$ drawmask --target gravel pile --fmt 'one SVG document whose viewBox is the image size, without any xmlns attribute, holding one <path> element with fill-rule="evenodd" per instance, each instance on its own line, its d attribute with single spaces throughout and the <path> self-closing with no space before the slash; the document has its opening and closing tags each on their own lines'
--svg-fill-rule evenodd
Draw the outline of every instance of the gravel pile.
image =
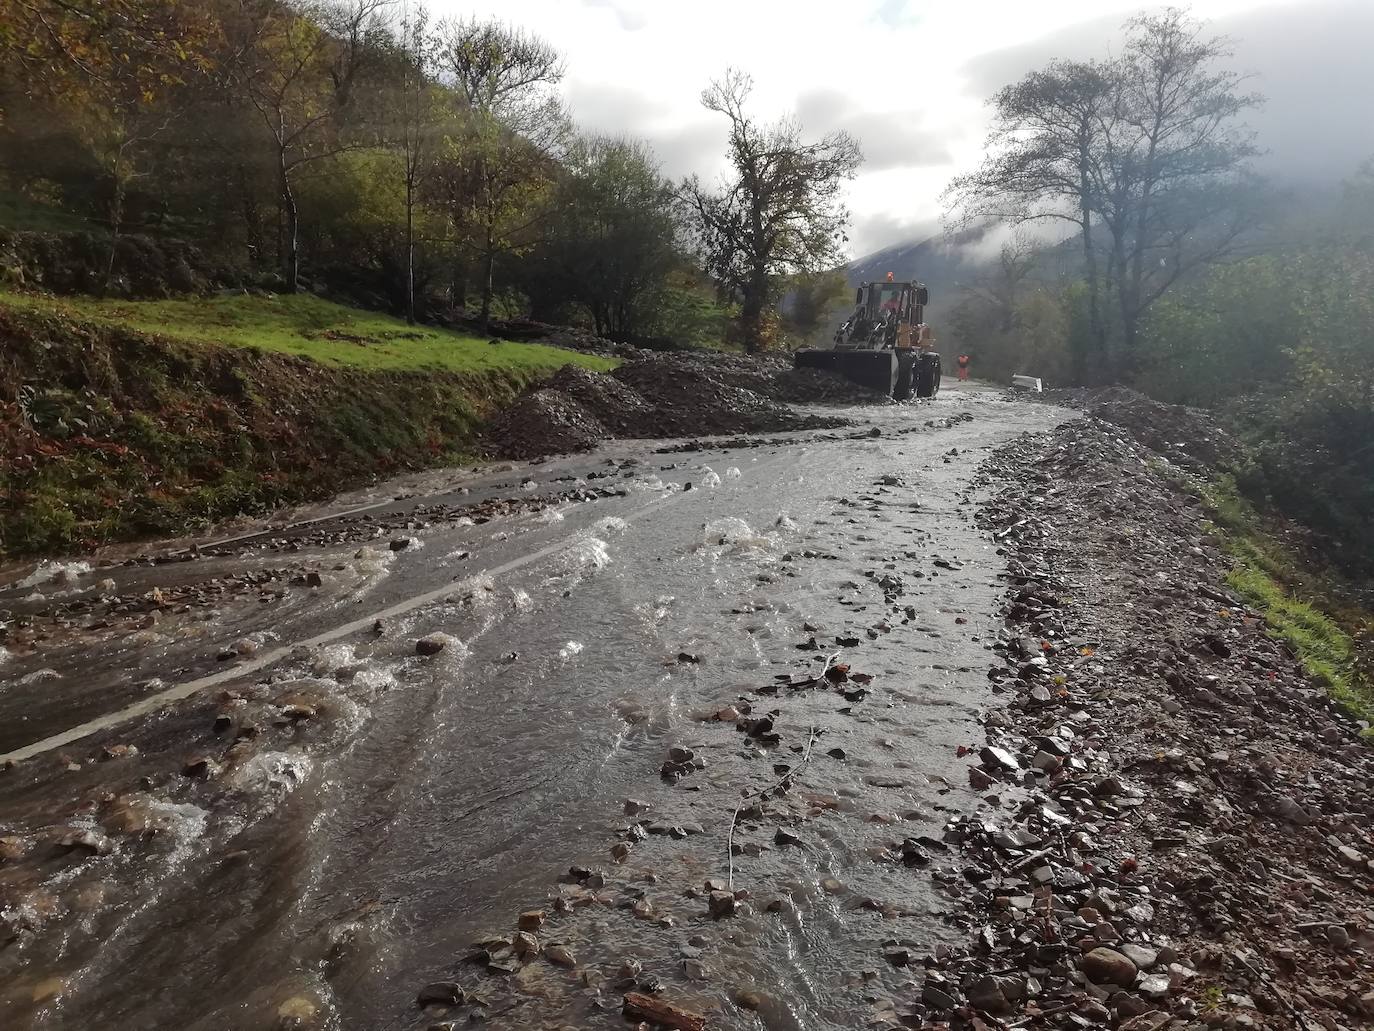
<svg viewBox="0 0 1374 1031">
<path fill-rule="evenodd" d="M 610 435 L 627 438 L 650 437 L 655 435 L 657 414 L 653 406 L 633 388 L 610 375 L 600 374 L 569 364 L 558 371 L 547 388 L 572 399 L 595 417 Z"/>
<path fill-rule="evenodd" d="M 583 405 L 560 391 L 549 389 L 541 389 L 523 396 L 496 418 L 489 427 L 487 435 L 504 457 L 516 459 L 530 459 L 557 453 L 583 452 L 592 450 L 610 435 L 604 425 Z"/>
<path fill-rule="evenodd" d="M 1113 387 L 1100 390 L 1078 388 L 1054 390 L 1039 395 L 1038 399 L 1081 409 L 1098 418 L 1127 430 L 1134 439 L 1185 468 L 1217 467 L 1232 465 L 1240 455 L 1239 444 L 1215 423 L 1206 412 L 1188 407 L 1163 403 L 1127 388 Z"/>
<path fill-rule="evenodd" d="M 845 419 L 798 414 L 781 402 L 871 403 L 885 399 L 834 376 L 813 370 L 793 370 L 786 356 L 751 357 L 739 355 L 636 352 L 636 356 L 607 376 L 569 365 L 560 370 L 548 385 L 525 396 L 491 423 L 487 436 L 502 457 L 522 459 L 589 450 L 607 438 L 690 437 L 819 429 L 850 425 Z"/>
</svg>

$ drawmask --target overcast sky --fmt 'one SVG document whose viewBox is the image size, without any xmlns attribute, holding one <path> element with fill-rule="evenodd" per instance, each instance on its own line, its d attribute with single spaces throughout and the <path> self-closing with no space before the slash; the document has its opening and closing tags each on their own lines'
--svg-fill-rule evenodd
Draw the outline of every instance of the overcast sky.
<svg viewBox="0 0 1374 1031">
<path fill-rule="evenodd" d="M 809 135 L 844 127 L 860 139 L 867 161 L 848 198 L 854 217 L 851 249 L 856 256 L 935 230 L 940 216 L 939 195 L 952 175 L 976 165 L 987 126 L 987 95 L 1054 56 L 1105 56 L 1118 44 L 1123 20 L 1143 8 L 1139 0 L 659 0 L 429 0 L 435 16 L 496 17 L 535 31 L 567 55 L 565 93 L 579 125 L 586 130 L 643 137 L 651 143 L 668 176 L 719 174 L 725 139 L 723 119 L 700 108 L 700 90 L 729 65 L 746 70 L 757 80 L 753 106 L 761 117 L 796 111 Z M 1195 0 L 1191 10 L 1236 39 L 1236 68 L 1256 74 L 1255 87 L 1270 98 L 1265 110 L 1251 119 L 1275 173 L 1316 182 L 1334 182 L 1374 151 L 1374 0 Z"/>
</svg>

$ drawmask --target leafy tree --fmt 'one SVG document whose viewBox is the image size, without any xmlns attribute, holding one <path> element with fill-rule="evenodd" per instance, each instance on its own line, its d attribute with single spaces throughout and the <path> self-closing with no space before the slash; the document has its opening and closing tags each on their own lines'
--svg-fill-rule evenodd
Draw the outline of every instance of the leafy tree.
<svg viewBox="0 0 1374 1031">
<path fill-rule="evenodd" d="M 456 92 L 465 113 L 461 130 L 449 139 L 435 176 L 434 195 L 447 211 L 458 237 L 479 260 L 481 269 L 481 320 L 489 326 L 494 288 L 494 268 L 498 255 L 519 252 L 530 246 L 529 232 L 541 216 L 540 200 L 554 182 L 555 161 L 569 134 L 568 118 L 553 90 L 565 72 L 559 53 L 539 38 L 494 22 L 460 21 L 441 25 L 437 59 Z"/>
<path fill-rule="evenodd" d="M 765 328 L 775 322 L 774 306 L 782 277 L 824 270 L 842 263 L 848 214 L 839 197 L 844 183 L 854 177 L 863 158 L 857 142 L 846 132 L 832 132 L 813 144 L 803 142 L 800 124 L 790 116 L 768 125 L 759 123 L 744 110 L 754 84 L 748 74 L 732 69 L 702 92 L 703 106 L 726 117 L 731 127 L 727 154 L 731 171 L 716 188 L 707 188 L 695 177 L 684 183 L 682 192 L 688 206 L 704 264 L 724 295 L 740 301 L 744 346 L 753 353 L 768 344 Z"/>
<path fill-rule="evenodd" d="M 646 333 L 656 321 L 669 276 L 679 264 L 676 223 L 673 215 L 674 187 L 662 177 L 648 148 L 632 140 L 585 136 L 574 141 L 566 156 L 563 171 L 549 198 L 550 211 L 530 266 L 531 290 L 584 308 L 598 335 L 623 340 Z"/>
<path fill-rule="evenodd" d="M 1020 226 L 1040 222 L 1064 222 L 1072 225 L 1081 239 L 1088 298 L 1089 333 L 1099 352 L 1105 351 L 1105 328 L 1102 315 L 1094 218 L 1103 179 L 1104 151 L 1117 91 L 1116 67 L 1102 62 L 1053 61 L 1045 70 L 1031 72 L 1018 82 L 1005 87 L 992 98 L 993 127 L 985 145 L 987 156 L 977 171 L 954 179 L 945 194 L 954 225 L 962 229 L 979 223 L 1002 222 Z M 1078 370 L 1080 380 L 1086 376 L 1085 367 Z"/>
<path fill-rule="evenodd" d="M 993 100 L 995 115 L 987 156 L 978 171 L 954 180 L 948 195 L 954 222 L 1064 220 L 1075 226 L 1082 241 L 1089 306 L 1090 336 L 1107 375 L 1122 375 L 1135 365 L 1141 325 L 1152 306 L 1173 287 L 1209 265 L 1234 257 L 1267 208 L 1267 191 L 1247 168 L 1256 148 L 1237 119 L 1261 98 L 1242 90 L 1243 76 L 1220 66 L 1231 55 L 1226 39 L 1205 36 L 1202 25 L 1177 8 L 1129 21 L 1124 52 L 1116 60 L 1086 63 L 1056 62 L 997 93 Z M 1110 326 L 1098 298 L 1102 291 L 1114 302 L 1114 327 Z M 1107 356 L 1108 328 L 1114 328 L 1122 353 Z"/>
<path fill-rule="evenodd" d="M 241 15 L 231 24 L 231 46 L 239 56 L 229 71 L 232 84 L 257 113 L 267 134 L 277 181 L 278 198 L 285 221 L 281 260 L 286 289 L 294 292 L 299 286 L 299 210 L 296 194 L 296 181 L 306 168 L 368 142 L 356 129 L 355 89 L 380 65 L 387 37 L 381 15 L 392 0 L 347 0 L 290 6 L 277 0 L 242 0 Z"/>
<path fill-rule="evenodd" d="M 803 273 L 793 278 L 790 285 L 790 304 L 787 311 L 786 323 L 789 330 L 797 335 L 803 343 L 818 336 L 829 336 L 835 313 L 852 306 L 852 294 L 844 269 L 833 269 L 815 273 Z"/>
<path fill-rule="evenodd" d="M 84 141 L 109 184 L 107 214 L 110 238 L 102 285 L 109 287 L 125 215 L 125 203 L 131 183 L 150 174 L 147 161 L 151 144 L 188 112 L 195 99 L 192 84 L 208 75 L 212 67 L 211 51 L 219 25 L 203 6 L 183 0 L 143 5 L 122 0 L 0 0 L 0 51 L 12 54 L 45 101 L 64 111 L 77 136 Z"/>
</svg>

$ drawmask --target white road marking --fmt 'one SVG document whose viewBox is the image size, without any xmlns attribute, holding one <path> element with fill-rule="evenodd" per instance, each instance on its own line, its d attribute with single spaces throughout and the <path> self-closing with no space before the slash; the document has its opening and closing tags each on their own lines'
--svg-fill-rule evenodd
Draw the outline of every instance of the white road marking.
<svg viewBox="0 0 1374 1031">
<path fill-rule="evenodd" d="M 0 762 L 19 762 L 63 746 L 136 717 L 152 713 L 168 703 L 184 699 L 204 690 L 251 675 L 289 657 L 299 648 L 310 648 L 330 643 L 369 628 L 379 619 L 387 619 L 406 614 L 431 603 L 454 591 L 456 584 L 449 583 L 383 609 L 358 618 L 307 639 L 276 647 L 249 660 L 205 676 L 170 687 L 119 710 L 93 719 L 62 732 L 0 755 Z M 542 548 L 481 572 L 496 578 L 561 552 L 576 535 L 570 535 Z M 628 525 L 656 503 L 660 506 L 683 496 L 683 492 L 675 492 L 666 496 L 653 499 L 639 511 L 623 518 Z"/>
</svg>

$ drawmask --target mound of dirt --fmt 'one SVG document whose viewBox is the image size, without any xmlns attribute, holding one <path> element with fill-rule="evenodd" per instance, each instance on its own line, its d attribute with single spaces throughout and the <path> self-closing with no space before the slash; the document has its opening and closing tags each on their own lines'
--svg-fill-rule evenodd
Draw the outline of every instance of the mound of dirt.
<svg viewBox="0 0 1374 1031">
<path fill-rule="evenodd" d="M 557 453 L 579 452 L 592 450 L 609 436 L 606 427 L 582 404 L 560 391 L 546 388 L 524 395 L 497 417 L 488 428 L 488 436 L 503 456 L 518 459 L 530 459 Z"/>
<path fill-rule="evenodd" d="M 1238 442 L 1218 426 L 1210 413 L 1187 407 L 1162 403 L 1128 388 L 1113 387 L 1100 390 L 1070 389 L 1048 391 L 1039 396 L 1044 400 L 1079 408 L 1091 415 L 1120 427 L 1145 446 L 1187 469 L 1202 466 L 1215 468 L 1232 465 L 1240 458 L 1241 448 Z"/>
<path fill-rule="evenodd" d="M 630 438 L 654 436 L 657 431 L 657 414 L 653 406 L 631 387 L 609 375 L 599 374 L 578 366 L 568 365 L 557 371 L 547 389 L 559 392 L 579 404 L 600 422 L 611 435 Z"/>
<path fill-rule="evenodd" d="M 756 391 L 734 385 L 698 360 L 682 361 L 675 354 L 628 363 L 613 371 L 614 378 L 628 385 L 657 408 L 654 436 L 708 435 L 731 433 L 765 432 L 842 425 L 843 421 L 802 416 Z"/>
</svg>

